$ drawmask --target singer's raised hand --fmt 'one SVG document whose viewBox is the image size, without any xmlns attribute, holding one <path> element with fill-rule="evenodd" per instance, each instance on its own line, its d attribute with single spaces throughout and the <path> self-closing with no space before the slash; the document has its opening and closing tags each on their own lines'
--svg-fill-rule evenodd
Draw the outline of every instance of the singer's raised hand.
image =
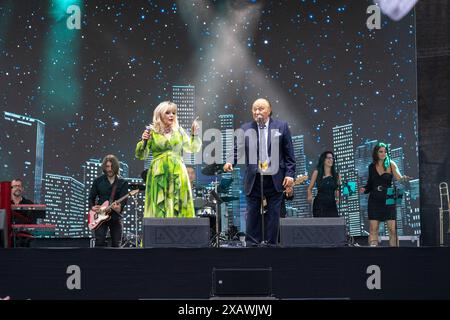
<svg viewBox="0 0 450 320">
<path fill-rule="evenodd" d="M 198 134 L 199 126 L 198 122 L 196 121 L 200 118 L 198 117 L 197 116 L 193 122 L 192 121 L 191 131 L 191 135 L 196 135 Z"/>
</svg>

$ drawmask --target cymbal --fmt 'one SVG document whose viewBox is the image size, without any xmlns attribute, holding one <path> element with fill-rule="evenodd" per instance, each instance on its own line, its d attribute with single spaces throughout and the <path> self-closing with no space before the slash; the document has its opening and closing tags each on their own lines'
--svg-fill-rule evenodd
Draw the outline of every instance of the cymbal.
<svg viewBox="0 0 450 320">
<path fill-rule="evenodd" d="M 147 177 L 148 169 L 144 169 L 146 170 L 142 171 L 140 175 L 142 179 L 144 182 L 145 184 Z"/>
<path fill-rule="evenodd" d="M 223 165 L 221 164 L 212 164 L 205 166 L 201 171 L 202 174 L 209 176 L 213 176 L 218 174 L 222 174 L 224 172 L 223 169 Z"/>
<path fill-rule="evenodd" d="M 228 202 L 236 200 L 239 200 L 239 197 L 235 196 L 222 196 L 220 197 L 223 202 Z"/>
<path fill-rule="evenodd" d="M 194 208 L 196 209 L 205 207 L 207 203 L 206 202 L 203 198 L 196 197 L 193 201 L 194 203 Z"/>
<path fill-rule="evenodd" d="M 132 190 L 139 189 L 141 191 L 145 191 L 146 187 L 144 184 L 132 183 L 131 184 L 130 182 L 129 187 Z"/>
</svg>

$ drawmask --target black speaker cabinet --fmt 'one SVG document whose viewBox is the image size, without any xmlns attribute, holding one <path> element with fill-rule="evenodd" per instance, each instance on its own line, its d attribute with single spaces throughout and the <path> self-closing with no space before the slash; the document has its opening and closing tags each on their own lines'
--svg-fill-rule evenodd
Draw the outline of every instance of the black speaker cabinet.
<svg viewBox="0 0 450 320">
<path fill-rule="evenodd" d="M 144 247 L 208 247 L 210 242 L 210 230 L 209 219 L 197 218 L 144 218 Z"/>
<path fill-rule="evenodd" d="M 212 276 L 212 296 L 253 296 L 266 297 L 272 295 L 272 268 L 240 268 L 218 269 L 214 268 Z"/>
<path fill-rule="evenodd" d="M 345 220 L 342 216 L 338 218 L 286 218 L 280 219 L 280 245 L 283 247 L 324 246 L 344 246 L 346 243 L 346 229 Z"/>
</svg>

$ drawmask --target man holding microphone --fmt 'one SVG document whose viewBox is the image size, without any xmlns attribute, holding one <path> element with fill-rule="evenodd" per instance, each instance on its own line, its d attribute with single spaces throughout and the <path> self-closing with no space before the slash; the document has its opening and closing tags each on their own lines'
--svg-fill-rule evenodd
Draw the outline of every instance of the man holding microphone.
<svg viewBox="0 0 450 320">
<path fill-rule="evenodd" d="M 274 246 L 277 242 L 279 225 L 279 220 L 284 190 L 293 186 L 295 171 L 295 160 L 291 134 L 286 122 L 271 118 L 272 110 L 270 103 L 267 99 L 256 99 L 252 106 L 253 121 L 243 124 L 241 128 L 244 134 L 244 139 L 239 139 L 235 145 L 233 154 L 229 158 L 223 168 L 225 172 L 233 171 L 233 164 L 236 164 L 241 157 L 245 156 L 245 162 L 246 169 L 244 179 L 244 189 L 248 206 L 246 222 L 246 242 L 252 245 L 267 243 Z M 265 196 L 267 203 L 267 214 L 261 210 L 262 200 Z M 264 221 L 261 217 L 264 213 Z"/>
</svg>

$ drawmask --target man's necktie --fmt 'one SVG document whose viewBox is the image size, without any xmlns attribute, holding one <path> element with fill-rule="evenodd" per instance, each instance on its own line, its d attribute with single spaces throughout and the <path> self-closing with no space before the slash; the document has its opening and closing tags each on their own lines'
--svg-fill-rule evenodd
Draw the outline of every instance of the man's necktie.
<svg viewBox="0 0 450 320">
<path fill-rule="evenodd" d="M 269 164 L 269 160 L 267 148 L 267 144 L 266 137 L 267 128 L 265 125 L 262 127 L 260 127 L 260 134 L 259 138 L 260 142 L 259 167 L 260 171 L 263 173 L 268 170 Z"/>
</svg>

